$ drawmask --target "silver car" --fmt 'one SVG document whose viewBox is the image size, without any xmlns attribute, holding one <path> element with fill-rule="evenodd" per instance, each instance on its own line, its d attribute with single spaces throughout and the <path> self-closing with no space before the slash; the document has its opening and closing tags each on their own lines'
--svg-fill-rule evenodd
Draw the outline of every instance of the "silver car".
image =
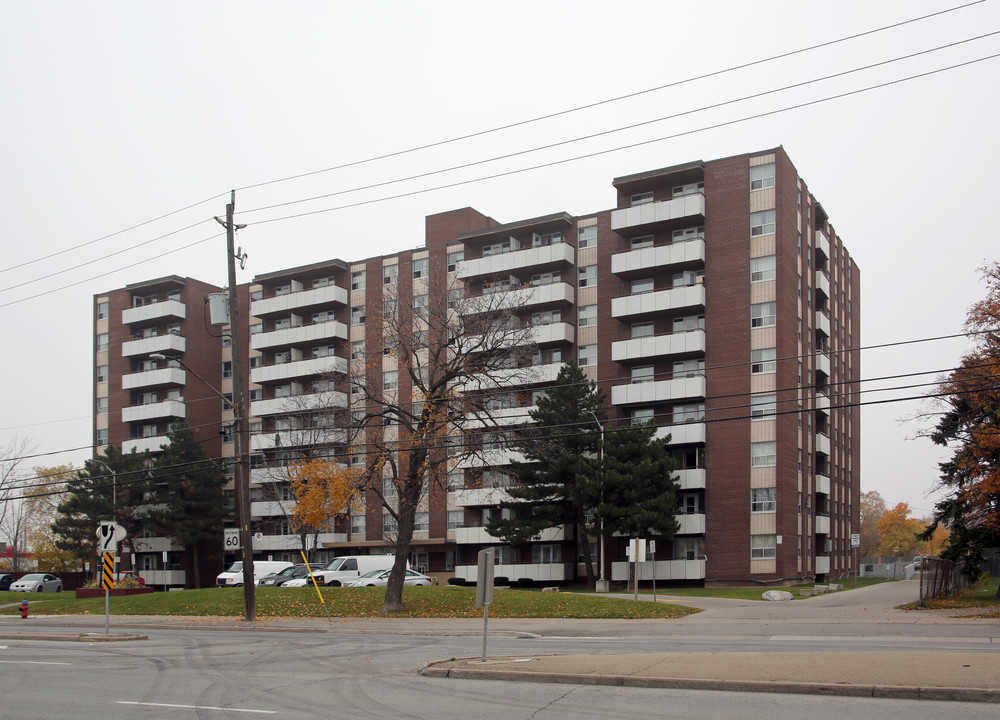
<svg viewBox="0 0 1000 720">
<path fill-rule="evenodd" d="M 29 592 L 62 592 L 63 588 L 63 584 L 61 580 L 51 574 L 36 573 L 26 575 L 10 585 L 10 591 Z"/>
<path fill-rule="evenodd" d="M 343 583 L 345 587 L 386 587 L 391 570 L 375 570 L 361 576 L 356 580 Z M 404 586 L 428 586 L 436 584 L 435 579 L 429 576 L 407 569 L 404 581 Z"/>
</svg>

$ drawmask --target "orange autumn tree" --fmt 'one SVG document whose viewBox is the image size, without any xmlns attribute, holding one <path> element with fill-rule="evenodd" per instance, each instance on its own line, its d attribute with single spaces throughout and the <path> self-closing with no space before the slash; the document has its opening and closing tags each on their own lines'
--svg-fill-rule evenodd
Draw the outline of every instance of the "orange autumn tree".
<svg viewBox="0 0 1000 720">
<path fill-rule="evenodd" d="M 925 543 L 917 537 L 925 529 L 925 525 L 918 520 L 910 517 L 910 509 L 908 503 L 902 502 L 891 508 L 886 509 L 877 522 L 877 526 L 879 537 L 879 553 L 886 556 L 893 555 L 903 557 L 918 554 L 923 550 Z"/>
<path fill-rule="evenodd" d="M 924 534 L 929 540 L 939 525 L 944 525 L 951 533 L 942 557 L 961 562 L 967 575 L 973 577 L 978 575 L 984 557 L 1000 549 L 1000 263 L 995 262 L 980 269 L 988 289 L 986 297 L 970 308 L 964 328 L 975 345 L 940 388 L 946 407 L 930 437 L 935 443 L 952 450 L 951 458 L 941 464 L 941 486 L 950 490 L 949 497 L 937 503 L 932 524 Z"/>
<path fill-rule="evenodd" d="M 290 465 L 288 469 L 291 490 L 296 503 L 288 518 L 295 532 L 317 534 L 327 530 L 332 531 L 336 519 L 345 517 L 360 507 L 360 488 L 361 474 L 358 470 L 344 467 L 326 459 L 309 459 Z"/>
</svg>

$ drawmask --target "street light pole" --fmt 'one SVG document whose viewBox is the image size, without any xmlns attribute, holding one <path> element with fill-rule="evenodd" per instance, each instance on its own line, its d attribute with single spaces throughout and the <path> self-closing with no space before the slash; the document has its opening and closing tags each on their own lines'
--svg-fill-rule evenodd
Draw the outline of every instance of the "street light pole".
<svg viewBox="0 0 1000 720">
<path fill-rule="evenodd" d="M 599 563 L 600 577 L 597 582 L 596 591 L 605 593 L 609 591 L 609 584 L 605 577 L 604 521 L 602 516 L 600 522 L 599 549 Z M 604 454 L 605 431 L 604 426 L 594 412 L 588 409 L 587 412 L 591 414 L 600 431 L 599 454 L 599 459 L 601 467 L 601 499 L 603 503 L 604 478 L 603 475 L 604 470 L 603 466 Z"/>
</svg>

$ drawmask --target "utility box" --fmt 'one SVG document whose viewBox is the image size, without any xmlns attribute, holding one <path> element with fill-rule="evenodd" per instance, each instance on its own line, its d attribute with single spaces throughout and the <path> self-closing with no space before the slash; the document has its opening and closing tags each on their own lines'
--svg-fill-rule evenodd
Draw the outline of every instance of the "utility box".
<svg viewBox="0 0 1000 720">
<path fill-rule="evenodd" d="M 229 314 L 228 293 L 214 293 L 209 295 L 208 299 L 210 324 L 215 325 L 229 325 Z"/>
</svg>

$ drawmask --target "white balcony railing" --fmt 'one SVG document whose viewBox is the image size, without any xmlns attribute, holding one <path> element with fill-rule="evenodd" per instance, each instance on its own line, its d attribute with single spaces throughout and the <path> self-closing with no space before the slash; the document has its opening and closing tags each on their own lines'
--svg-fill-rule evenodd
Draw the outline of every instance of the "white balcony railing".
<svg viewBox="0 0 1000 720">
<path fill-rule="evenodd" d="M 706 299 L 705 288 L 704 284 L 699 283 L 693 285 L 612 298 L 612 316 L 621 319 L 633 316 L 688 309 L 704 308 Z"/>
<path fill-rule="evenodd" d="M 830 517 L 827 515 L 816 515 L 814 519 L 814 534 L 829 534 L 830 530 Z"/>
<path fill-rule="evenodd" d="M 186 342 L 183 336 L 175 334 L 167 334 L 157 336 L 126 341 L 122 343 L 122 357 L 129 357 L 147 355 L 153 353 L 175 354 L 184 352 L 186 348 Z"/>
<path fill-rule="evenodd" d="M 127 390 L 132 390 L 149 387 L 170 386 L 168 385 L 183 386 L 186 382 L 186 371 L 181 368 L 169 367 L 152 370 L 127 374 L 122 376 L 122 389 Z"/>
<path fill-rule="evenodd" d="M 706 380 L 704 376 L 697 376 L 663 380 L 612 386 L 612 405 L 618 405 L 658 403 L 685 399 L 704 398 L 706 394 Z"/>
<path fill-rule="evenodd" d="M 675 445 L 705 443 L 706 439 L 706 423 L 702 422 L 692 422 L 657 427 L 655 438 L 660 439 L 670 436 L 670 444 Z"/>
<path fill-rule="evenodd" d="M 344 323 L 332 321 L 282 329 L 253 335 L 251 341 L 251 347 L 256 350 L 317 342 L 326 340 L 341 339 L 346 340 L 348 336 L 348 328 Z"/>
<path fill-rule="evenodd" d="M 160 435 L 127 440 L 122 442 L 122 451 L 124 455 L 133 452 L 133 449 L 136 453 L 149 452 L 160 452 L 162 447 L 169 444 L 169 437 Z"/>
<path fill-rule="evenodd" d="M 294 378 L 327 375 L 333 373 L 347 374 L 349 366 L 348 359 L 341 357 L 331 356 L 316 358 L 312 358 L 254 368 L 251 371 L 251 383 L 264 384 Z"/>
<path fill-rule="evenodd" d="M 126 407 L 122 409 L 122 422 L 127 423 L 143 422 L 163 418 L 186 418 L 185 402 L 181 399 L 171 399 L 165 401 L 141 405 Z"/>
<path fill-rule="evenodd" d="M 616 231 L 631 229 L 653 224 L 688 217 L 705 216 L 705 197 L 703 191 L 664 201 L 645 203 L 631 207 L 612 211 L 611 216 L 611 228 Z"/>
<path fill-rule="evenodd" d="M 815 572 L 818 574 L 826 574 L 830 572 L 830 557 L 826 555 L 819 555 L 815 557 Z"/>
<path fill-rule="evenodd" d="M 306 394 L 251 402 L 250 412 L 252 416 L 259 417 L 274 415 L 285 415 L 322 410 L 326 408 L 342 408 L 348 405 L 346 392 L 325 392 L 324 393 Z"/>
<path fill-rule="evenodd" d="M 706 485 L 706 469 L 696 468 L 691 469 L 675 471 L 678 481 L 681 490 L 690 490 L 705 489 Z"/>
<path fill-rule="evenodd" d="M 457 276 L 462 279 L 510 273 L 517 270 L 538 267 L 559 267 L 575 264 L 575 249 L 570 245 L 563 242 L 546 246 L 526 249 L 480 258 L 460 261 L 457 267 Z"/>
<path fill-rule="evenodd" d="M 642 248 L 612 255 L 612 273 L 621 274 L 670 266 L 682 263 L 689 264 L 705 261 L 705 242 L 702 238 L 690 241 L 661 246 Z"/>
<path fill-rule="evenodd" d="M 334 285 L 329 285 L 324 287 L 296 292 L 252 302 L 250 306 L 250 314 L 257 317 L 264 317 L 286 313 L 293 311 L 299 311 L 318 306 L 328 306 L 332 304 L 347 305 L 349 296 L 348 291 L 341 287 Z"/>
<path fill-rule="evenodd" d="M 705 331 L 700 329 L 690 331 L 638 338 L 622 341 L 612 342 L 612 360 L 617 362 L 681 354 L 704 352 L 706 344 Z"/>
<path fill-rule="evenodd" d="M 695 559 L 693 560 L 676 560 L 648 562 L 640 562 L 637 573 L 639 580 L 700 580 L 705 578 L 705 559 Z M 611 570 L 611 581 L 624 581 L 630 578 L 629 562 L 613 562 Z"/>
<path fill-rule="evenodd" d="M 538 582 L 564 582 L 572 579 L 572 566 L 568 563 L 515 563 L 511 564 L 494 564 L 494 577 L 507 577 L 513 584 L 522 579 L 528 579 Z M 477 577 L 477 565 L 455 565 L 455 577 L 460 578 L 468 582 L 475 582 Z"/>
<path fill-rule="evenodd" d="M 161 319 L 186 319 L 186 305 L 178 300 L 169 300 L 142 306 L 125 309 L 122 313 L 122 324 L 127 325 Z"/>
</svg>

